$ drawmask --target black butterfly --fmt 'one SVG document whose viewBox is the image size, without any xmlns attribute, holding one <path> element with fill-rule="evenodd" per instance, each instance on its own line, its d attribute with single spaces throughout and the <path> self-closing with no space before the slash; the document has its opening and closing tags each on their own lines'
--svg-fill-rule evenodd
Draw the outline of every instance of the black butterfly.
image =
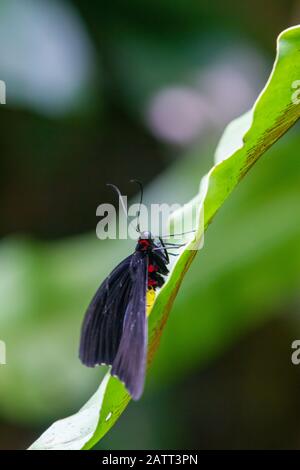
<svg viewBox="0 0 300 470">
<path fill-rule="evenodd" d="M 164 278 L 168 273 L 169 256 L 167 251 L 167 247 L 177 248 L 183 245 L 173 244 L 165 244 L 161 237 L 155 238 L 148 232 L 140 232 L 139 221 L 136 230 L 141 233 L 134 252 L 120 263 L 102 283 L 88 307 L 82 326 L 79 356 L 84 365 L 91 367 L 100 364 L 111 365 L 111 374 L 117 376 L 125 385 L 134 400 L 140 399 L 144 385 L 147 354 L 147 346 L 148 334 L 146 308 L 146 296 L 149 289 L 155 290 L 164 284 Z M 115 188 L 120 197 L 120 192 L 115 186 L 111 185 Z M 143 193 L 141 186 L 141 202 Z"/>
</svg>

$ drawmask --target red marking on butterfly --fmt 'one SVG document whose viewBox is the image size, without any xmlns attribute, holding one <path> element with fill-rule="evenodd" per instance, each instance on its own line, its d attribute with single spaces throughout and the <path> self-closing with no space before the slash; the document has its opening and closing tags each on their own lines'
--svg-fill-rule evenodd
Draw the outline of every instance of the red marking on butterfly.
<svg viewBox="0 0 300 470">
<path fill-rule="evenodd" d="M 138 243 L 142 250 L 143 251 L 149 248 L 150 246 L 150 241 L 147 239 L 140 239 L 139 238 Z"/>
<path fill-rule="evenodd" d="M 148 272 L 150 273 L 158 271 L 158 267 L 157 265 L 149 264 L 148 268 Z"/>
</svg>

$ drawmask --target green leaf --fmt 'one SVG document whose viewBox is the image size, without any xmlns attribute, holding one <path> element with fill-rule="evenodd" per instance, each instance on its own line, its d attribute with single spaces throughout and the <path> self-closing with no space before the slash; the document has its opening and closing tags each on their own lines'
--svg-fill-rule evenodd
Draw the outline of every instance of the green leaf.
<svg viewBox="0 0 300 470">
<path fill-rule="evenodd" d="M 207 175 L 202 179 L 198 195 L 189 203 L 186 209 L 196 208 L 198 216 L 196 239 L 199 244 L 205 230 L 228 196 L 255 163 L 300 117 L 300 107 L 292 102 L 293 83 L 300 78 L 300 63 L 299 59 L 300 43 L 300 26 L 289 29 L 280 34 L 277 44 L 277 55 L 270 78 L 251 111 L 233 122 L 226 129 L 215 154 L 215 164 Z M 111 428 L 127 405 L 130 398 L 123 385 L 116 379 L 111 377 L 108 372 L 96 393 L 77 414 L 55 423 L 32 445 L 30 449 L 88 449 L 94 446 L 107 432 Z M 190 242 L 181 252 L 164 286 L 158 294 L 149 318 L 149 363 L 152 361 L 174 300 L 184 276 L 198 251 L 192 250 Z M 170 222 L 174 229 L 183 214 L 176 212 Z"/>
</svg>

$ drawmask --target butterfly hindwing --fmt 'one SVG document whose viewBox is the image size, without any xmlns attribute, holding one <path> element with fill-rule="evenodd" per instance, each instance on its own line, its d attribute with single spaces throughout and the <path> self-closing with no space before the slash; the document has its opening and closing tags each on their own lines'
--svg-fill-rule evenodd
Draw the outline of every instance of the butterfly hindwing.
<svg viewBox="0 0 300 470">
<path fill-rule="evenodd" d="M 125 313 L 123 326 L 123 330 L 117 354 L 113 362 L 111 373 L 124 382 L 133 399 L 137 399 L 141 396 L 143 389 L 145 375 L 148 337 L 146 311 L 147 272 L 148 262 L 148 257 L 144 254 L 140 252 L 135 252 L 131 259 L 130 268 L 130 273 L 132 280 L 132 287 Z"/>
</svg>

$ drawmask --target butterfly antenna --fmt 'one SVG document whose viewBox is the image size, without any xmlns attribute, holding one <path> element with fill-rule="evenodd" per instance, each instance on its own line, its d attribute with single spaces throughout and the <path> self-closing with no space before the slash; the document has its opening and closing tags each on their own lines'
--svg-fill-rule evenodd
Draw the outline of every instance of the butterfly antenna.
<svg viewBox="0 0 300 470">
<path fill-rule="evenodd" d="M 109 183 L 108 183 L 105 185 L 112 187 L 117 194 L 118 194 L 121 205 L 124 212 L 128 220 L 128 215 L 127 210 L 124 203 L 121 192 L 120 191 L 118 187 L 113 184 Z"/>
<path fill-rule="evenodd" d="M 140 189 L 140 198 L 139 207 L 137 215 L 137 224 L 136 231 L 139 233 L 141 233 L 140 226 L 140 213 L 141 207 L 143 200 L 143 186 L 141 182 L 137 180 L 133 179 L 129 181 L 132 183 L 137 183 Z"/>
<path fill-rule="evenodd" d="M 162 238 L 170 239 L 169 238 L 178 236 L 178 237 L 188 234 L 194 233 L 196 232 L 195 228 L 194 230 L 187 231 L 179 233 L 170 234 L 168 235 L 166 234 L 164 235 L 159 236 Z"/>
</svg>

